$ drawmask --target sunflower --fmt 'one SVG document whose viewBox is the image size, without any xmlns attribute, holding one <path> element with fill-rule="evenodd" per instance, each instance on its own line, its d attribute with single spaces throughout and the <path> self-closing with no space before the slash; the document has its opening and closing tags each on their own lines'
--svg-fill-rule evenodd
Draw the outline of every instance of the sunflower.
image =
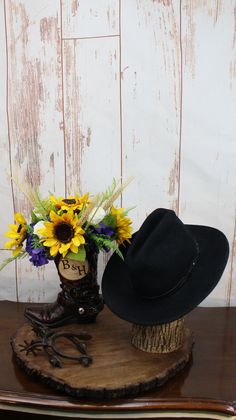
<svg viewBox="0 0 236 420">
<path fill-rule="evenodd" d="M 50 196 L 50 201 L 54 204 L 57 209 L 65 210 L 67 211 L 71 210 L 75 211 L 76 210 L 80 210 L 85 206 L 87 206 L 90 202 L 89 197 L 89 193 L 87 193 L 82 196 L 74 195 L 76 196 L 70 196 L 67 198 L 60 197 L 58 200 L 55 196 Z"/>
<path fill-rule="evenodd" d="M 14 218 L 17 224 L 9 224 L 10 230 L 5 233 L 6 238 L 7 237 L 12 239 L 11 240 L 6 242 L 4 246 L 5 249 L 10 249 L 14 247 L 16 248 L 11 252 L 13 252 L 13 256 L 16 257 L 21 251 L 23 246 L 22 244 L 24 240 L 26 237 L 26 231 L 25 226 L 27 223 L 24 217 L 21 213 L 14 213 Z"/>
<path fill-rule="evenodd" d="M 42 235 L 42 239 L 43 245 L 50 248 L 50 256 L 55 257 L 59 253 L 65 257 L 69 250 L 76 254 L 78 253 L 78 249 L 81 245 L 85 244 L 85 240 L 83 234 L 85 233 L 83 229 L 78 225 L 78 217 L 74 213 L 70 211 L 61 215 L 57 215 L 54 211 L 50 211 L 50 221 L 44 222 L 44 228 L 38 229 L 36 233 Z"/>
<path fill-rule="evenodd" d="M 132 230 L 133 230 L 131 226 L 132 222 L 133 221 L 124 215 L 126 214 L 124 208 L 120 208 L 118 209 L 113 206 L 112 206 L 110 211 L 111 215 L 115 217 L 116 221 L 116 225 L 117 243 L 120 245 L 125 241 L 131 242 L 128 240 L 131 238 L 132 234 Z"/>
</svg>

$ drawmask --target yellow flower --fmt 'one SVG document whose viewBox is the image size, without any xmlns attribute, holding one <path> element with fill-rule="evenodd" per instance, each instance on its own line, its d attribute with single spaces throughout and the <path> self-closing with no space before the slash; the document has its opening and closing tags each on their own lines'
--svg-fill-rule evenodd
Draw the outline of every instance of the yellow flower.
<svg viewBox="0 0 236 420">
<path fill-rule="evenodd" d="M 126 241 L 130 242 L 129 239 L 131 238 L 132 234 L 132 230 L 133 230 L 131 226 L 132 222 L 129 218 L 125 216 L 125 212 L 124 208 L 122 208 L 118 209 L 113 206 L 112 205 L 110 213 L 116 218 L 117 234 L 117 242 L 119 245 Z"/>
<path fill-rule="evenodd" d="M 6 238 L 7 237 L 12 239 L 11 240 L 6 242 L 4 246 L 5 250 L 6 249 L 16 248 L 13 251 L 13 256 L 17 256 L 21 251 L 23 246 L 22 244 L 26 236 L 26 228 L 25 230 L 26 221 L 24 217 L 21 213 L 14 213 L 14 218 L 17 223 L 17 224 L 9 224 L 10 230 L 5 233 Z"/>
<path fill-rule="evenodd" d="M 50 196 L 50 201 L 54 204 L 57 209 L 66 210 L 66 211 L 73 210 L 73 211 L 78 210 L 82 210 L 83 206 L 87 206 L 90 202 L 89 197 L 89 193 L 87 193 L 80 197 L 77 195 L 66 198 L 61 197 L 58 199 L 54 196 Z"/>
<path fill-rule="evenodd" d="M 78 219 L 77 215 L 70 211 L 71 212 L 64 213 L 60 216 L 53 211 L 50 211 L 50 221 L 44 223 L 45 228 L 38 229 L 36 233 L 42 235 L 42 239 L 43 245 L 50 248 L 50 256 L 55 257 L 59 253 L 65 257 L 69 250 L 76 254 L 80 245 L 85 244 L 84 234 L 84 230 L 78 225 Z"/>
</svg>

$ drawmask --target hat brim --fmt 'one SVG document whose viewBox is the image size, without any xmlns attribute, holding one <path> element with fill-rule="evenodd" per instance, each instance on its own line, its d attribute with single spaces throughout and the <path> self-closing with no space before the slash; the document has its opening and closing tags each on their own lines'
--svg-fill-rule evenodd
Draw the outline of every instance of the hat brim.
<svg viewBox="0 0 236 420">
<path fill-rule="evenodd" d="M 201 303 L 210 293 L 214 289 L 221 277 L 228 259 L 229 251 L 229 247 L 228 242 L 224 234 L 218 230 L 210 227 L 195 225 L 185 225 L 189 230 L 198 243 L 200 251 L 199 258 L 191 274 L 183 284 L 171 294 L 157 298 L 150 299 L 144 298 L 137 294 L 133 288 L 129 273 L 125 262 L 117 254 L 113 254 L 108 263 L 105 269 L 102 281 L 102 292 L 106 305 L 119 317 L 130 322 L 142 325 L 152 325 L 170 322 L 180 318 L 189 312 Z M 128 248 L 123 247 L 122 251 L 124 255 Z"/>
</svg>

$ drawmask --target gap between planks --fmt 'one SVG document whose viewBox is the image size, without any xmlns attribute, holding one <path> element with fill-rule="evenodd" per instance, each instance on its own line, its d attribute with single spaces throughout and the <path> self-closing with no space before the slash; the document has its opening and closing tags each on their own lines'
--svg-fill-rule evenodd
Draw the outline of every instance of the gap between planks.
<svg viewBox="0 0 236 420">
<path fill-rule="evenodd" d="M 8 139 L 9 155 L 9 166 L 11 177 L 10 181 L 12 196 L 13 210 L 16 211 L 13 183 L 12 176 L 12 162 L 11 143 L 10 128 L 9 107 L 9 57 L 8 40 L 7 21 L 6 0 L 4 0 L 3 4 L 4 12 L 5 37 L 6 59 L 6 104 L 7 126 L 7 135 Z M 18 278 L 17 263 L 16 259 L 14 262 L 15 270 L 15 281 L 16 297 L 16 301 L 19 302 Z"/>
<path fill-rule="evenodd" d="M 122 69 L 122 41 L 121 34 L 122 36 L 121 19 L 121 0 L 119 0 L 119 18 L 118 16 L 119 22 L 119 104 L 120 124 L 120 172 L 121 180 L 123 180 L 123 113 L 122 94 L 122 78 L 123 74 Z M 122 191 L 120 198 L 120 204 L 122 208 L 123 206 L 123 193 Z"/>
<path fill-rule="evenodd" d="M 230 272 L 230 277 L 228 281 L 228 285 L 226 295 L 226 306 L 229 307 L 231 306 L 231 298 L 233 282 L 233 271 L 234 259 L 236 243 L 235 241 L 236 235 L 236 216 L 235 218 L 234 229 L 233 234 L 233 238 L 231 246 L 231 250 L 230 265 L 229 274 Z"/>
<path fill-rule="evenodd" d="M 182 0 L 180 0 L 179 7 L 179 38 L 180 60 L 180 106 L 179 127 L 179 141 L 178 162 L 178 184 L 177 205 L 177 215 L 180 216 L 180 203 L 181 193 L 180 189 L 181 183 L 181 168 L 182 146 L 182 133 L 183 111 L 183 56 L 182 35 Z"/>
<path fill-rule="evenodd" d="M 111 38 L 120 37 L 120 35 L 118 34 L 115 34 L 111 35 L 107 35 L 93 36 L 77 37 L 61 37 L 62 41 L 68 41 L 72 40 L 71 41 L 75 40 L 94 39 L 107 38 Z"/>
<path fill-rule="evenodd" d="M 61 68 L 61 89 L 62 109 L 62 115 L 63 133 L 64 153 L 64 190 L 65 194 L 64 195 L 66 198 L 67 194 L 67 174 L 66 155 L 66 144 L 65 123 L 65 115 L 64 86 L 64 65 L 63 44 L 63 35 L 62 28 L 63 22 L 62 24 L 63 19 L 62 10 L 62 1 L 60 0 L 60 42 Z"/>
</svg>

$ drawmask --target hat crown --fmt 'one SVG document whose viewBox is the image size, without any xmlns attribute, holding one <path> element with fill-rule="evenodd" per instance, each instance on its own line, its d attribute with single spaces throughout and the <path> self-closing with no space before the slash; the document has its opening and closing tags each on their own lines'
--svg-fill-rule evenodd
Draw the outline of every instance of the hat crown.
<svg viewBox="0 0 236 420">
<path fill-rule="evenodd" d="M 157 298 L 170 293 L 180 287 L 187 278 L 195 263 L 198 255 L 198 248 L 195 240 L 187 228 L 176 215 L 174 211 L 165 209 L 157 209 L 149 215 L 134 238 L 126 256 L 126 263 L 129 271 L 133 289 L 143 297 L 150 298 Z"/>
</svg>

